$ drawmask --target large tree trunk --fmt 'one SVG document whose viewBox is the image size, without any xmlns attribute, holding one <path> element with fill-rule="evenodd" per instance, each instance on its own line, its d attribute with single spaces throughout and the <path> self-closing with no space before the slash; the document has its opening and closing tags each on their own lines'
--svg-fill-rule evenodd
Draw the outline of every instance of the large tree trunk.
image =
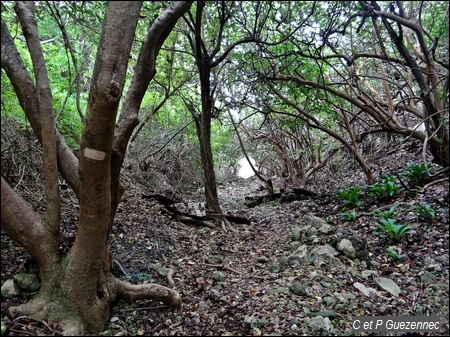
<svg viewBox="0 0 450 337">
<path fill-rule="evenodd" d="M 41 284 L 39 292 L 32 300 L 14 309 L 24 314 L 40 319 L 49 319 L 65 323 L 65 335 L 95 334 L 103 330 L 107 321 L 111 304 L 118 299 L 130 301 L 141 299 L 150 299 L 163 302 L 170 306 L 181 307 L 181 297 L 176 291 L 157 284 L 133 285 L 119 280 L 111 274 L 111 260 L 108 248 L 108 237 L 121 193 L 119 175 L 128 138 L 124 129 L 131 134 L 130 128 L 124 128 L 118 135 L 116 156 L 121 158 L 113 161 L 113 146 L 117 112 L 125 81 L 127 65 L 142 1 L 108 2 L 93 75 L 78 164 L 76 158 L 70 152 L 53 124 L 50 89 L 47 77 L 40 77 L 44 70 L 42 52 L 36 45 L 39 38 L 33 12 L 33 3 L 17 2 L 16 9 L 29 46 L 33 49 L 32 56 L 37 85 L 35 86 L 16 49 L 10 33 L 3 21 L 1 26 L 2 46 L 2 67 L 6 72 L 19 98 L 20 103 L 44 148 L 44 170 L 46 174 L 46 197 L 47 210 L 44 216 L 37 214 L 30 205 L 17 194 L 2 177 L 1 182 L 1 228 L 14 240 L 28 250 L 38 262 Z M 67 255 L 62 256 L 58 250 L 60 242 L 59 224 L 60 214 L 57 187 L 56 152 L 60 172 L 74 190 L 79 200 L 79 222 L 75 243 Z M 171 6 L 161 15 L 159 37 L 148 42 L 147 48 L 152 46 L 152 58 L 149 63 L 154 67 L 156 54 L 178 18 L 188 9 L 193 2 L 180 2 Z M 145 92 L 152 74 L 138 91 Z"/>
<path fill-rule="evenodd" d="M 40 320 L 48 319 L 63 322 L 66 335 L 78 335 L 86 333 L 95 334 L 104 329 L 108 316 L 111 303 L 119 299 L 130 302 L 140 299 L 150 299 L 163 302 L 170 306 L 181 307 L 181 298 L 177 292 L 169 288 L 156 284 L 133 285 L 119 280 L 111 274 L 109 255 L 105 255 L 105 260 L 101 254 L 105 246 L 93 240 L 88 241 L 86 245 L 79 244 L 86 251 L 81 253 L 73 248 L 67 256 L 60 256 L 57 249 L 59 242 L 54 240 L 46 228 L 45 223 L 40 216 L 35 213 L 30 205 L 26 202 L 1 177 L 1 220 L 2 228 L 8 236 L 20 244 L 31 253 L 38 263 L 41 283 L 39 293 L 29 301 L 13 310 Z M 88 222 L 92 225 L 85 231 L 94 236 L 99 236 L 92 222 Z M 89 255 L 96 252 L 100 257 L 93 261 Z M 81 242 L 80 235 L 78 231 L 77 240 Z M 80 223 L 80 227 L 86 226 Z"/>
</svg>

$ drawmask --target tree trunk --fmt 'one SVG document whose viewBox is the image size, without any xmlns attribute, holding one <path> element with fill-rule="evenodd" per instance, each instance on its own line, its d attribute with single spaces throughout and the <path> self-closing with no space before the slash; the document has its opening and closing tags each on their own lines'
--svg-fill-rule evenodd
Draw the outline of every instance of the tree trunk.
<svg viewBox="0 0 450 337">
<path fill-rule="evenodd" d="M 45 215 L 41 216 L 1 178 L 1 227 L 9 237 L 21 245 L 37 260 L 41 284 L 39 293 L 26 303 L 11 310 L 43 320 L 47 319 L 63 322 L 65 335 L 96 334 L 104 329 L 109 313 L 110 305 L 117 300 L 132 301 L 142 299 L 150 299 L 163 302 L 170 306 L 181 307 L 181 297 L 175 290 L 156 284 L 133 285 L 119 280 L 111 274 L 111 259 L 108 247 L 108 237 L 121 193 L 119 176 L 122 160 L 113 159 L 113 144 L 117 113 L 124 86 L 128 60 L 142 3 L 138 1 L 123 2 L 108 2 L 94 69 L 80 150 L 80 159 L 77 166 L 77 159 L 71 154 L 51 120 L 52 115 L 50 90 L 47 78 L 36 76 L 37 86 L 33 84 L 31 77 L 17 51 L 11 36 L 3 20 L 1 26 L 2 46 L 1 53 L 2 65 L 38 138 L 44 146 L 44 169 L 48 174 L 50 182 L 46 189 L 47 207 L 50 202 L 55 207 L 48 207 Z M 79 200 L 79 223 L 75 242 L 67 255 L 63 256 L 58 250 L 61 238 L 59 231 L 59 196 L 55 199 L 55 183 L 57 176 L 55 151 L 58 158 L 58 168 L 75 192 Z M 33 48 L 32 57 L 36 75 L 42 76 L 42 50 L 34 45 L 39 39 L 32 3 L 17 2 L 16 9 L 29 47 Z M 188 10 L 192 2 L 178 2 L 166 9 L 157 23 L 161 29 L 159 38 L 152 40 L 154 57 L 179 17 Z M 121 140 L 116 143 L 123 150 L 129 138 L 118 132 Z"/>
<path fill-rule="evenodd" d="M 202 40 L 202 17 L 203 9 L 205 5 L 205 1 L 198 1 L 197 8 L 195 26 L 195 40 L 191 42 L 191 46 L 195 53 L 197 67 L 199 71 L 201 94 L 201 112 L 199 116 L 193 107 L 189 107 L 193 115 L 195 122 L 197 134 L 200 144 L 200 152 L 204 175 L 205 192 L 205 196 L 208 209 L 218 213 L 222 213 L 219 202 L 218 197 L 215 174 L 213 156 L 211 145 L 211 124 L 213 104 L 213 94 L 211 90 L 211 84 L 210 80 L 211 74 L 211 58 L 207 51 L 203 49 L 204 43 Z"/>
<path fill-rule="evenodd" d="M 211 119 L 207 117 L 208 113 L 205 109 L 202 109 L 201 121 L 196 123 L 197 134 L 200 141 L 200 151 L 204 175 L 205 193 L 207 208 L 217 213 L 222 213 L 219 202 L 216 181 L 213 157 L 211 145 Z"/>
</svg>

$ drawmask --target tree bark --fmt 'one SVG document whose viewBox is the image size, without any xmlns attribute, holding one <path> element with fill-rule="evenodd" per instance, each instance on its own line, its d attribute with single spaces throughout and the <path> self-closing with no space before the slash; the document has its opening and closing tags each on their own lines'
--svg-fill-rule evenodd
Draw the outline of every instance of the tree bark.
<svg viewBox="0 0 450 337">
<path fill-rule="evenodd" d="M 16 48 L 9 32 L 3 20 L 1 26 L 1 44 L 2 66 L 12 83 L 20 102 L 37 136 L 44 148 L 44 157 L 47 186 L 47 213 L 42 217 L 11 188 L 5 180 L 1 177 L 1 228 L 14 240 L 30 252 L 38 261 L 41 283 L 39 293 L 27 303 L 12 309 L 39 319 L 49 319 L 63 322 L 66 335 L 95 334 L 103 330 L 108 318 L 110 305 L 117 300 L 153 299 L 175 307 L 181 307 L 181 297 L 175 290 L 156 284 L 133 285 L 119 280 L 111 274 L 110 254 L 107 241 L 120 196 L 119 172 L 124 159 L 113 156 L 113 144 L 117 145 L 117 153 L 123 157 L 128 139 L 128 124 L 119 129 L 114 143 L 114 133 L 119 105 L 124 86 L 128 60 L 142 3 L 138 1 L 111 2 L 107 4 L 92 80 L 80 151 L 80 161 L 73 155 L 56 129 L 53 119 L 50 88 L 44 71 L 45 65 L 39 45 L 39 38 L 32 3 L 18 2 L 16 8 L 31 51 L 37 84 L 35 85 Z M 56 158 L 61 173 L 75 192 L 79 201 L 79 223 L 75 242 L 67 255 L 63 256 L 58 252 L 61 237 L 59 232 L 60 216 Z M 181 15 L 188 10 L 192 2 L 179 2 L 171 6 L 163 13 L 157 29 L 153 32 L 160 35 L 155 41 L 151 36 L 147 47 L 153 48 L 152 68 L 157 52 Z M 148 80 L 136 79 L 140 92 L 144 93 L 153 74 Z M 130 99 L 138 108 L 141 101 Z"/>
</svg>

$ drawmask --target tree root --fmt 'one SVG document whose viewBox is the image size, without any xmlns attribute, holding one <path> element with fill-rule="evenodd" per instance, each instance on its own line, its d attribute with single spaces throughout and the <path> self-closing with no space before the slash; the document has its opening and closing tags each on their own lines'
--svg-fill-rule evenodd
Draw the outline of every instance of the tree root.
<svg viewBox="0 0 450 337">
<path fill-rule="evenodd" d="M 173 279 L 173 274 L 174 272 L 172 268 L 169 268 L 167 272 L 167 278 L 169 283 L 172 288 L 176 287 L 175 286 L 175 283 Z"/>
<path fill-rule="evenodd" d="M 116 278 L 114 281 L 114 285 L 116 289 L 117 299 L 126 301 L 130 303 L 136 300 L 145 299 L 162 302 L 167 305 L 171 307 L 180 308 L 182 304 L 182 299 L 178 292 L 174 290 L 158 284 L 146 284 L 134 285 L 128 282 L 122 281 Z"/>
</svg>

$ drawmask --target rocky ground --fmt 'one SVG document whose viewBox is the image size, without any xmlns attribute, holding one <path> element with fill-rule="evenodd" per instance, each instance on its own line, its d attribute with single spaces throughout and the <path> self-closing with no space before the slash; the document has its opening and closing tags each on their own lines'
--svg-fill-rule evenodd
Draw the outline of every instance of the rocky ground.
<svg viewBox="0 0 450 337">
<path fill-rule="evenodd" d="M 155 282 L 168 286 L 167 272 L 172 268 L 176 289 L 183 296 L 183 307 L 175 310 L 151 301 L 140 301 L 131 305 L 120 302 L 112 310 L 107 328 L 101 335 L 206 336 L 226 335 L 230 336 L 353 335 L 376 335 L 352 331 L 353 316 L 443 316 L 445 322 L 435 334 L 423 333 L 414 335 L 449 335 L 449 255 L 448 180 L 428 187 L 423 181 L 416 192 L 403 189 L 390 198 L 375 200 L 362 194 L 360 207 L 352 208 L 335 194 L 341 188 L 365 184 L 357 170 L 337 177 L 319 176 L 305 187 L 318 193 L 320 197 L 305 197 L 289 201 L 276 200 L 250 208 L 246 206 L 245 197 L 265 194 L 262 184 L 255 178 L 226 180 L 218 186 L 224 212 L 248 218 L 250 225 L 233 224 L 234 230 L 225 231 L 178 221 L 156 201 L 141 198 L 152 191 L 142 185 L 130 183 L 119 210 L 111 239 L 115 261 L 115 274 L 134 283 Z M 2 320 L 8 327 L 10 335 L 61 335 L 57 322 L 38 322 L 26 317 L 12 317 L 7 310 L 10 305 L 25 300 L 27 295 L 10 299 L 2 298 Z M 22 267 L 26 259 L 23 251 L 2 234 L 2 284 Z M 376 225 L 381 219 L 380 211 L 388 211 L 396 204 L 395 223 L 412 225 L 412 230 L 397 241 L 382 233 Z M 74 202 L 69 198 L 66 202 L 65 231 L 68 242 L 74 234 L 76 215 L 69 206 Z M 419 217 L 417 206 L 430 205 L 433 215 L 428 218 Z M 201 192 L 184 195 L 185 200 L 201 201 Z M 390 156 L 379 170 L 391 175 Z M 388 335 L 407 335 L 403 333 L 388 333 Z"/>
</svg>

